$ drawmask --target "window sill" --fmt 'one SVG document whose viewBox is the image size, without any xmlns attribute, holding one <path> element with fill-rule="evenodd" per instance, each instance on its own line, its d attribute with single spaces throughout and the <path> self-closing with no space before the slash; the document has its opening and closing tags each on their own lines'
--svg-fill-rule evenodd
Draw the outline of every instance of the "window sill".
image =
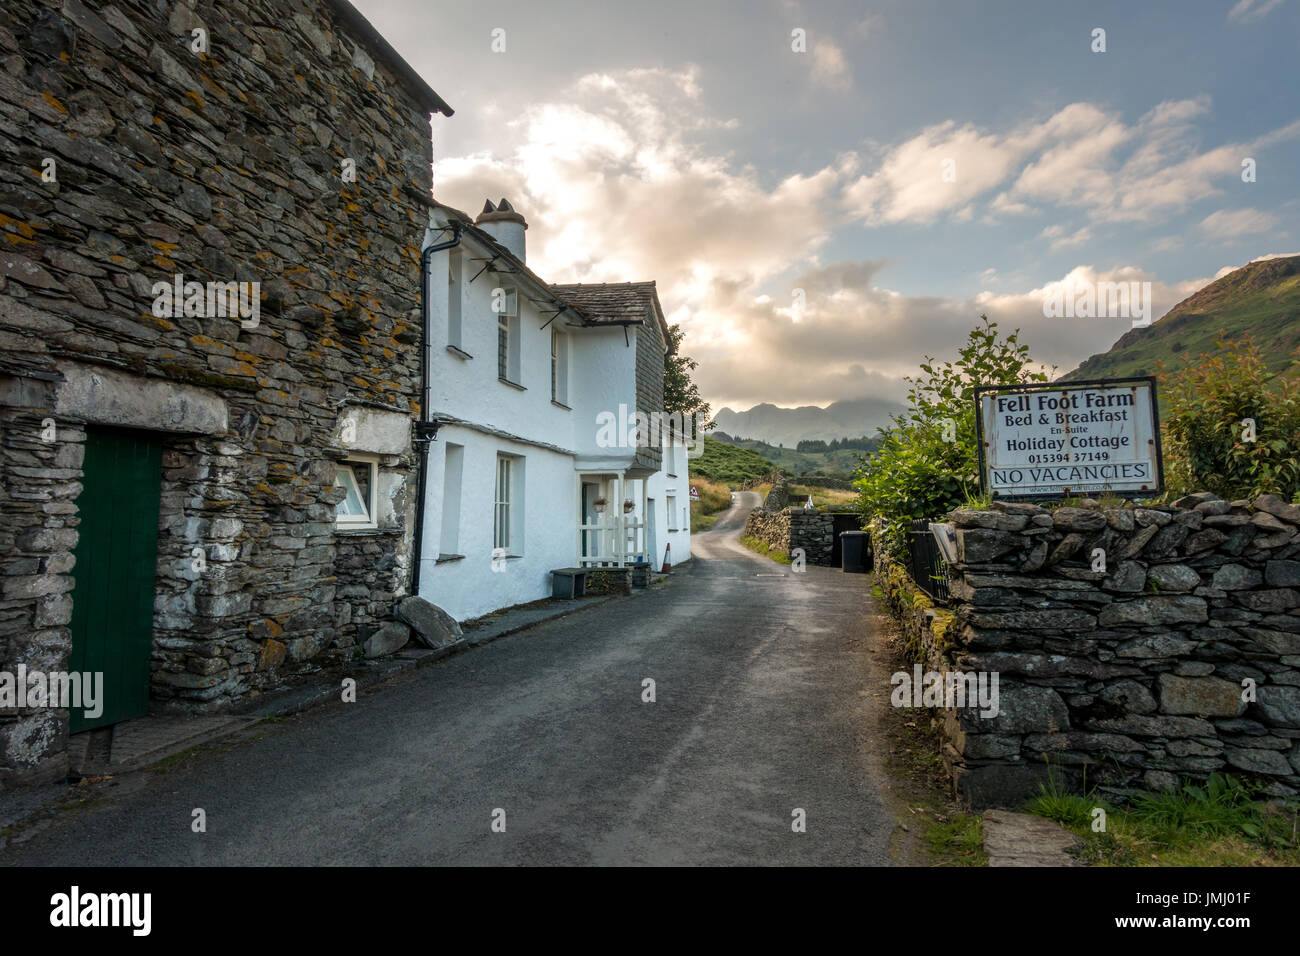
<svg viewBox="0 0 1300 956">
<path fill-rule="evenodd" d="M 499 377 L 499 382 L 517 390 L 522 391 L 527 390 L 526 387 L 521 385 L 506 378 Z"/>
<path fill-rule="evenodd" d="M 385 529 L 374 526 L 358 526 L 336 525 L 335 530 L 338 535 L 345 536 L 395 535 L 401 532 L 396 529 Z"/>
<path fill-rule="evenodd" d="M 567 411 L 572 411 L 572 408 L 568 405 L 554 399 L 550 400 L 552 405 Z"/>
<path fill-rule="evenodd" d="M 454 345 L 448 344 L 446 350 L 459 357 L 468 360 L 473 358 L 473 356 L 467 352 Z"/>
<path fill-rule="evenodd" d="M 463 560 L 466 556 L 459 554 L 439 554 L 436 560 L 436 564 L 443 564 Z"/>
</svg>

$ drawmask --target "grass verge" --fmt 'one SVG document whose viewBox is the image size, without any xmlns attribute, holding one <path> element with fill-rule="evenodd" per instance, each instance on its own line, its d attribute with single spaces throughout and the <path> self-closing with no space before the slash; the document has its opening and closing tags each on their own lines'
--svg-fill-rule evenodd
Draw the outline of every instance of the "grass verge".
<svg viewBox="0 0 1300 956">
<path fill-rule="evenodd" d="M 691 532 L 696 533 L 709 530 L 717 521 L 719 516 L 715 514 L 709 515 L 701 514 L 697 513 L 693 504 L 691 515 Z"/>
<path fill-rule="evenodd" d="M 750 536 L 742 536 L 739 543 L 754 552 L 779 563 L 790 564 L 791 560 L 789 553 L 782 549 L 772 547 L 760 539 Z"/>
<path fill-rule="evenodd" d="M 1077 836 L 1082 844 L 1075 852 L 1084 863 L 1105 866 L 1300 866 L 1300 802 L 1261 799 L 1257 786 L 1229 775 L 1214 773 L 1203 786 L 1185 783 L 1173 793 L 1139 793 L 1119 807 L 1094 790 L 1082 795 L 1061 790 L 1054 777 L 1026 807 L 1026 811 L 1056 821 Z"/>
</svg>

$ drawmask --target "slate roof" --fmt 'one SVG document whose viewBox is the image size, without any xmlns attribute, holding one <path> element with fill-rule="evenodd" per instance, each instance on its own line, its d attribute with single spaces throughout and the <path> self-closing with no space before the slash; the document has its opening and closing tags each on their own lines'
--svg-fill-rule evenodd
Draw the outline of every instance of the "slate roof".
<svg viewBox="0 0 1300 956">
<path fill-rule="evenodd" d="M 657 296 L 655 281 L 618 283 L 568 284 L 551 284 L 544 281 L 488 232 L 475 224 L 474 219 L 464 212 L 433 199 L 431 205 L 461 222 L 464 233 L 473 237 L 493 253 L 495 269 L 524 277 L 548 292 L 560 303 L 569 307 L 568 313 L 585 325 L 606 325 L 644 323 L 649 309 L 658 325 L 666 348 L 669 338 L 667 323 Z"/>
<path fill-rule="evenodd" d="M 659 324 L 661 333 L 667 343 L 668 330 L 656 292 L 656 284 L 654 280 L 642 282 L 577 284 L 551 284 L 549 289 L 564 301 L 576 307 L 588 316 L 592 324 L 622 324 L 645 321 L 649 312 Z"/>
</svg>

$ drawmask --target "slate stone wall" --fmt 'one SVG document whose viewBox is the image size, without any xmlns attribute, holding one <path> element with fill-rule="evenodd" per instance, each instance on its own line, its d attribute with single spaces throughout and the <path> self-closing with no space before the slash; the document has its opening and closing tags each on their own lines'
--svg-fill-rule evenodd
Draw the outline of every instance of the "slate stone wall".
<svg viewBox="0 0 1300 956">
<path fill-rule="evenodd" d="M 636 361 L 636 409 L 644 412 L 648 415 L 664 411 L 664 351 L 665 343 L 657 322 L 648 319 L 635 329 Z M 657 441 L 648 446 L 639 446 L 635 453 L 634 467 L 658 472 L 662 467 L 662 449 Z"/>
<path fill-rule="evenodd" d="M 361 410 L 409 419 L 418 411 L 418 254 L 427 217 L 431 156 L 429 114 L 323 1 L 260 0 L 184 3 L 62 1 L 8 4 L 0 15 L 0 131 L 7 157 L 0 175 L 0 667 L 66 668 L 86 428 L 109 425 L 154 429 L 164 440 L 152 694 L 161 707 L 216 708 L 298 670 L 347 654 L 383 621 L 409 581 L 414 462 L 410 441 L 341 432 L 340 420 Z M 66 711 L 0 713 L 0 781 L 58 776 L 66 735 Z M 188 281 L 259 281 L 261 314 L 255 329 L 229 317 L 155 317 L 152 286 L 179 273 Z M 334 462 L 356 451 L 376 453 L 391 507 L 371 534 L 339 535 L 335 526 Z M 208 52 L 193 53 L 194 29 L 207 30 Z M 207 569 L 192 570 L 194 548 L 202 549 Z M 355 161 L 355 183 L 343 179 L 345 160 Z"/>
<path fill-rule="evenodd" d="M 795 548 L 804 548 L 806 563 L 827 566 L 832 565 L 833 531 L 834 519 L 832 514 L 806 510 L 796 507 L 787 507 L 776 512 L 758 508 L 750 512 L 746 519 L 744 534 L 765 542 L 772 548 L 789 553 Z"/>
<path fill-rule="evenodd" d="M 973 708 L 944 710 L 945 758 L 959 791 L 977 806 L 1013 805 L 1032 795 L 1052 764 L 1060 782 L 1095 786 L 1120 795 L 1136 789 L 1169 790 L 1183 777 L 1202 780 L 1215 770 L 1257 778 L 1276 796 L 1300 794 L 1300 507 L 1270 496 L 1229 502 L 1204 494 L 1181 499 L 1174 507 L 1060 507 L 1051 512 L 1032 504 L 996 503 L 991 510 L 955 510 L 959 561 L 951 567 L 954 622 L 934 635 L 922 629 L 913 657 L 928 669 L 999 674 L 1000 714 L 981 718 Z"/>
</svg>

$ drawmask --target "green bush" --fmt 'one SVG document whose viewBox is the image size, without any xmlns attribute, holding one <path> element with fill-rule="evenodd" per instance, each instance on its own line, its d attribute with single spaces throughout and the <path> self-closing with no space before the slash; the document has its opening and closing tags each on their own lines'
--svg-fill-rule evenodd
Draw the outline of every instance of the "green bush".
<svg viewBox="0 0 1300 956">
<path fill-rule="evenodd" d="M 1273 493 L 1291 501 L 1300 496 L 1300 384 L 1284 376 L 1271 376 L 1261 352 L 1248 335 L 1216 340 L 1217 353 L 1190 360 L 1175 372 L 1161 371 L 1159 378 L 1164 398 L 1163 444 L 1167 487 L 1174 495 L 1207 490 L 1229 500 Z M 1253 442 L 1247 432 L 1246 419 L 1255 421 Z"/>
<path fill-rule="evenodd" d="M 1019 329 L 1004 337 L 999 333 L 997 324 L 982 314 L 981 324 L 972 329 L 956 360 L 940 364 L 927 355 L 919 377 L 909 378 L 908 409 L 894 418 L 892 426 L 882 431 L 883 444 L 874 454 L 862 457 L 855 486 L 859 492 L 858 504 L 865 522 L 877 516 L 886 519 L 884 534 L 886 545 L 897 557 L 903 554 L 910 520 L 937 518 L 980 494 L 973 389 L 976 385 L 1044 383 L 1050 378 L 1029 359 L 1027 347 L 1018 343 Z"/>
</svg>

